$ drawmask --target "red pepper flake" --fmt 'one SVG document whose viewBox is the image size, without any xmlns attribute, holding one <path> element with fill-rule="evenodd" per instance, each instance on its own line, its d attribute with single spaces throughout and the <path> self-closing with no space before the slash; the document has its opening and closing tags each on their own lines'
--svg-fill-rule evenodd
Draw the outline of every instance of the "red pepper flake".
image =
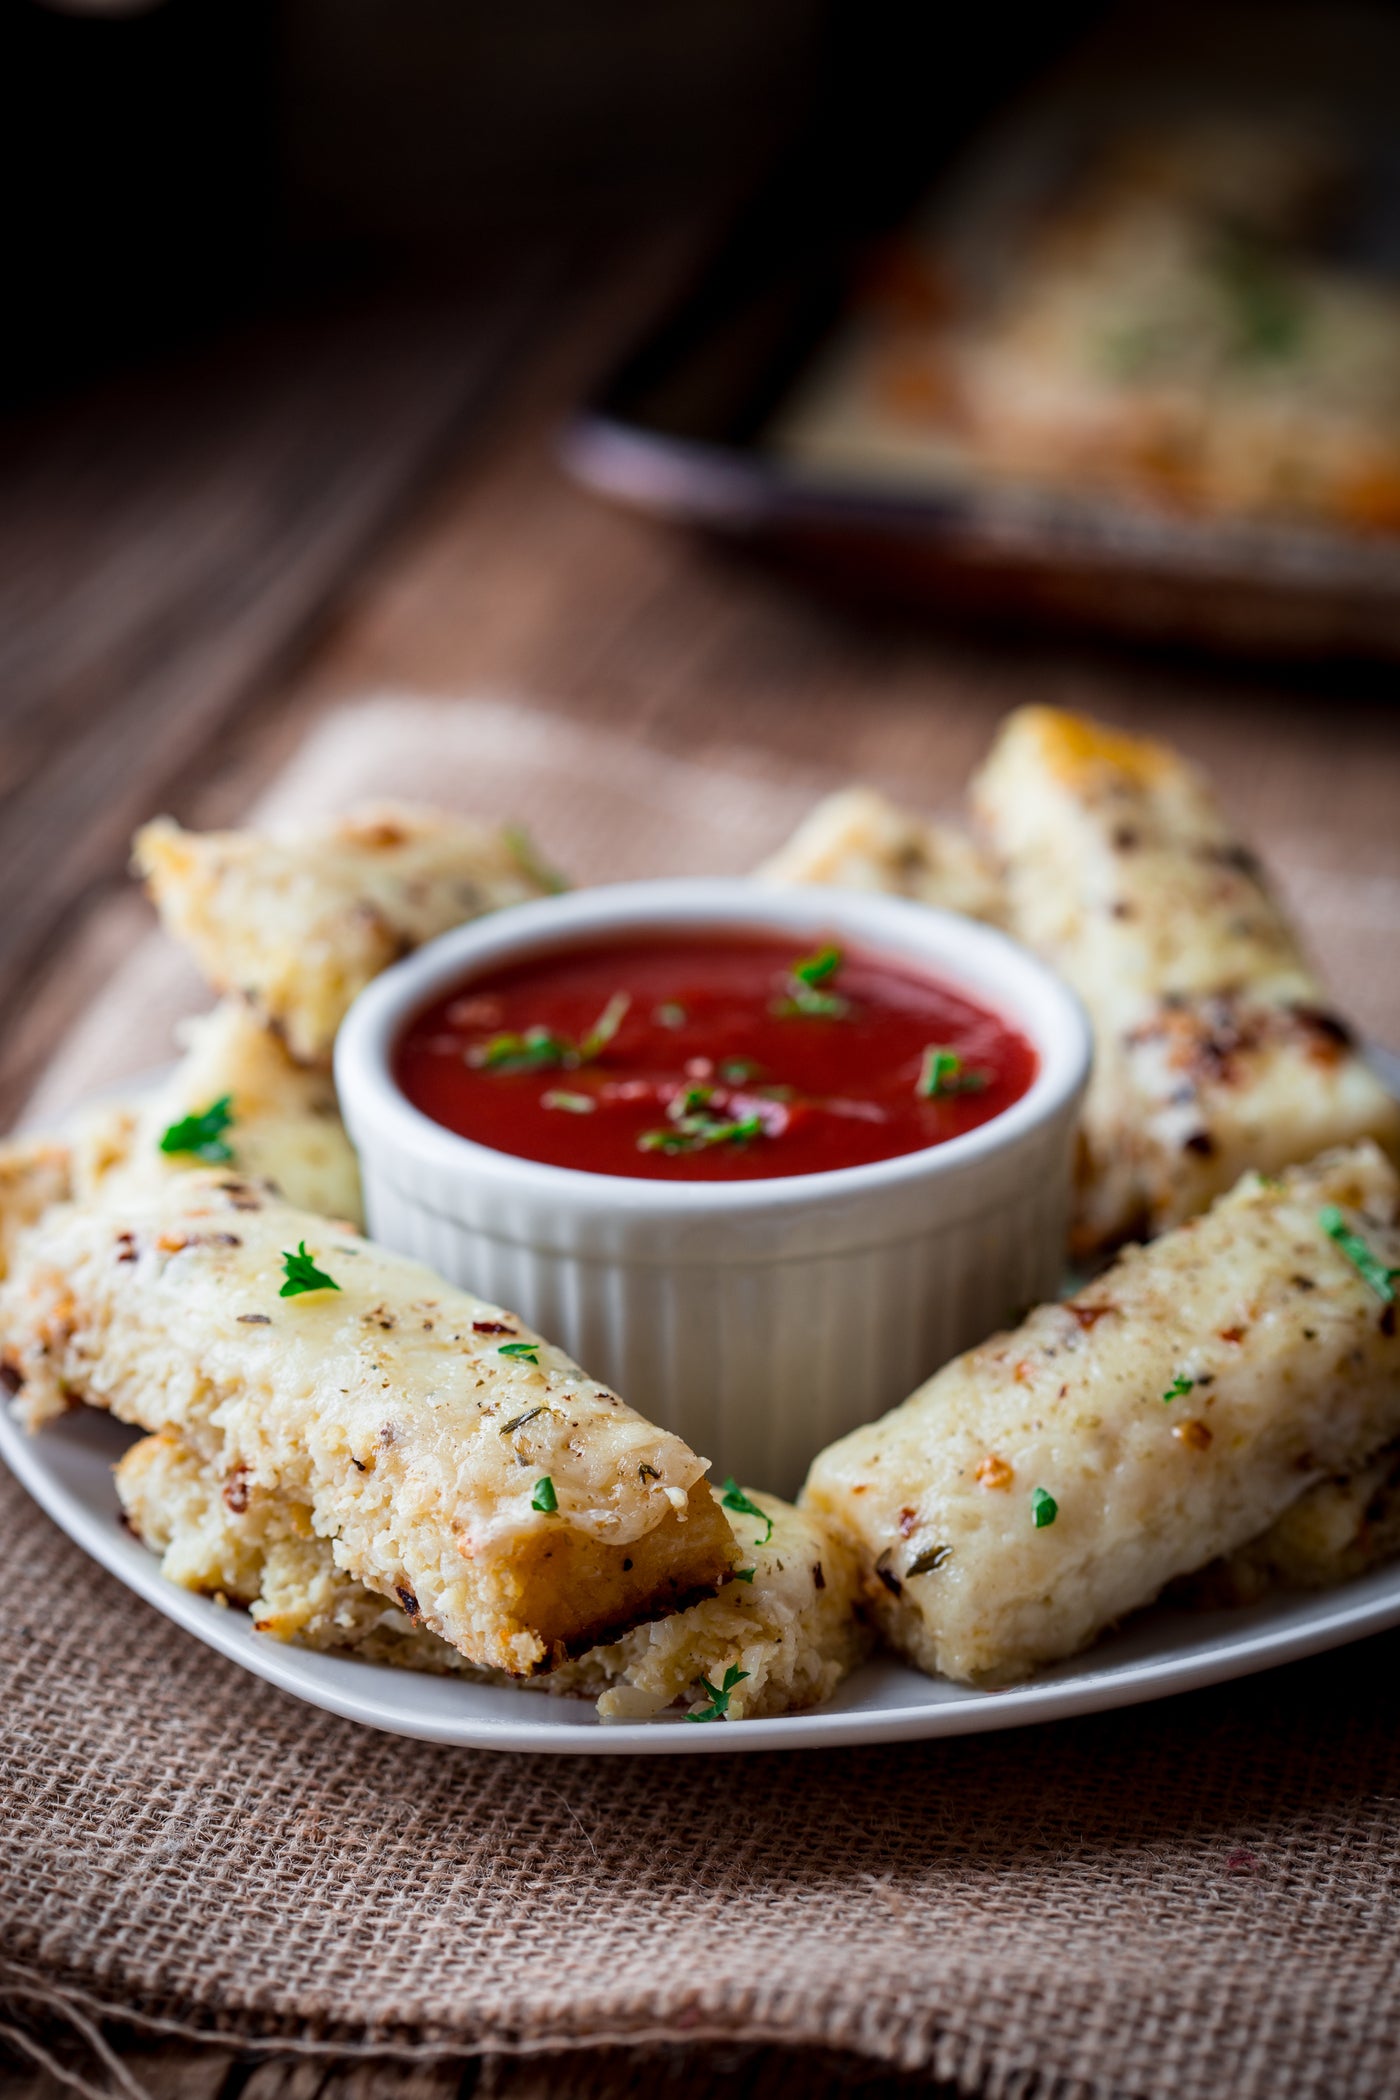
<svg viewBox="0 0 1400 2100">
<path fill-rule="evenodd" d="M 917 1513 L 913 1508 L 906 1507 L 900 1510 L 898 1521 L 898 1528 L 901 1536 L 908 1537 L 915 1528 L 918 1520 Z"/>
<path fill-rule="evenodd" d="M 519 1331 L 515 1323 L 507 1321 L 473 1320 L 472 1325 L 473 1332 L 484 1335 L 505 1334 L 513 1334 Z"/>
<path fill-rule="evenodd" d="M 1066 1308 L 1083 1331 L 1091 1331 L 1098 1321 L 1107 1315 L 1116 1313 L 1119 1309 L 1114 1304 L 1107 1304 L 1087 1306 L 1070 1302 Z"/>
<path fill-rule="evenodd" d="M 1224 1342 L 1231 1344 L 1239 1344 L 1244 1339 L 1247 1329 L 1242 1326 L 1235 1326 L 1219 1331 L 1218 1338 Z"/>
<path fill-rule="evenodd" d="M 232 1513 L 241 1514 L 247 1511 L 250 1497 L 247 1468 L 239 1464 L 225 1482 L 222 1491 L 222 1499 Z"/>
</svg>

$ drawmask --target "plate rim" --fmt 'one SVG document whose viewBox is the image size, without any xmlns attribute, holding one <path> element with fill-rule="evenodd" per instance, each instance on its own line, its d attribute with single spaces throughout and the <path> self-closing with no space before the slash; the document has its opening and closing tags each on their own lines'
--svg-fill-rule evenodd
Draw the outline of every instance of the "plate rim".
<svg viewBox="0 0 1400 2100">
<path fill-rule="evenodd" d="M 13 1403 L 0 1406 L 0 1456 L 21 1486 L 70 1540 L 145 1603 L 214 1652 L 296 1699 L 364 1726 L 449 1747 L 554 1755 L 729 1755 L 764 1750 L 858 1747 L 994 1732 L 1133 1706 L 1249 1676 L 1379 1633 L 1400 1624 L 1400 1560 L 1326 1592 L 1281 1593 L 1281 1609 L 1308 1597 L 1332 1599 L 1299 1622 L 1240 1626 L 1164 1659 L 1139 1658 L 990 1691 L 960 1686 L 941 1699 L 877 1709 L 825 1705 L 808 1711 L 694 1729 L 673 1715 L 642 1722 L 603 1723 L 593 1714 L 580 1721 L 497 1720 L 478 1714 L 441 1722 L 378 1702 L 373 1694 L 386 1677 L 399 1686 L 414 1673 L 306 1650 L 256 1634 L 248 1617 L 164 1579 L 154 1554 L 122 1529 L 115 1509 L 105 1524 L 45 1456 L 64 1419 L 34 1434 L 22 1428 Z M 1387 1085 L 1400 1092 L 1400 1054 L 1369 1044 L 1366 1052 Z M 1357 1583 L 1389 1576 L 1379 1595 L 1356 1599 Z M 896 1657 L 886 1663 L 914 1681 L 930 1681 Z M 329 1683 L 307 1672 L 335 1663 Z M 467 1691 L 500 1689 L 449 1679 Z M 1202 1612 L 1203 1629 L 1218 1614 Z"/>
</svg>

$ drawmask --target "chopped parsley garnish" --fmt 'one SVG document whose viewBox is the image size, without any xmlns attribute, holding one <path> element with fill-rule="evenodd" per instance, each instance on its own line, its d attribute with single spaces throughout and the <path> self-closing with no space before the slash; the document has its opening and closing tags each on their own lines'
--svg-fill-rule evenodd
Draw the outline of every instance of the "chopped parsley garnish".
<svg viewBox="0 0 1400 2100">
<path fill-rule="evenodd" d="M 1300 286 L 1269 246 L 1235 228 L 1219 228 L 1207 260 L 1227 308 L 1234 356 L 1246 362 L 1269 362 L 1294 356 L 1302 346 L 1307 333 L 1308 311 Z"/>
<path fill-rule="evenodd" d="M 919 1554 L 910 1564 L 906 1570 L 906 1579 L 926 1574 L 935 1571 L 951 1556 L 952 1548 L 945 1543 L 933 1547 Z"/>
<path fill-rule="evenodd" d="M 1044 1528 L 1054 1523 L 1058 1514 L 1058 1503 L 1044 1488 L 1038 1487 L 1033 1490 L 1031 1497 L 1032 1520 L 1036 1529 Z"/>
<path fill-rule="evenodd" d="M 1187 1394 L 1194 1389 L 1195 1379 L 1178 1374 L 1161 1396 L 1163 1402 L 1168 1403 Z"/>
<path fill-rule="evenodd" d="M 740 1569 L 733 1572 L 736 1580 L 752 1585 L 756 1572 L 756 1568 L 752 1567 L 745 1569 Z"/>
<path fill-rule="evenodd" d="M 699 1682 L 709 1701 L 708 1707 L 702 1711 L 688 1713 L 686 1719 L 700 1723 L 716 1721 L 727 1716 L 732 1691 L 750 1674 L 732 1663 L 726 1670 L 720 1686 L 715 1687 L 703 1675 Z"/>
<path fill-rule="evenodd" d="M 539 1343 L 527 1341 L 514 1341 L 500 1346 L 497 1353 L 511 1359 L 524 1361 L 537 1366 L 539 1361 L 538 1357 Z"/>
<path fill-rule="evenodd" d="M 232 1095 L 223 1095 L 203 1111 L 192 1113 L 172 1123 L 160 1138 L 159 1149 L 167 1155 L 188 1155 L 212 1163 L 225 1163 L 233 1160 L 234 1154 L 223 1133 L 233 1124 Z"/>
<path fill-rule="evenodd" d="M 559 894 L 568 890 L 569 884 L 563 876 L 553 869 L 539 856 L 527 831 L 519 825 L 504 826 L 502 835 L 510 851 L 524 872 L 548 894 Z"/>
<path fill-rule="evenodd" d="M 547 1069 L 574 1069 L 591 1062 L 615 1035 L 630 1005 L 630 997 L 621 991 L 613 996 L 586 1035 L 576 1044 L 542 1025 L 533 1026 L 520 1033 L 504 1032 L 468 1049 L 466 1062 L 474 1068 L 508 1073 Z"/>
<path fill-rule="evenodd" d="M 598 1019 L 581 1041 L 578 1052 L 579 1060 L 584 1063 L 591 1062 L 616 1034 L 631 1005 L 630 994 L 619 992 L 611 997 Z"/>
<path fill-rule="evenodd" d="M 844 960 L 841 951 L 833 946 L 826 946 L 812 955 L 800 958 L 792 965 L 786 993 L 770 1003 L 770 1010 L 776 1017 L 841 1018 L 850 1012 L 850 1003 L 844 996 L 828 988 Z"/>
<path fill-rule="evenodd" d="M 744 1143 L 766 1134 L 762 1119 L 756 1115 L 735 1119 L 714 1111 L 711 1106 L 715 1090 L 707 1085 L 695 1084 L 680 1089 L 667 1104 L 668 1126 L 643 1132 L 636 1141 L 639 1150 L 677 1156 L 728 1143 Z"/>
<path fill-rule="evenodd" d="M 677 1002 L 664 1002 L 653 1009 L 653 1018 L 657 1025 L 674 1030 L 684 1027 L 688 1018 L 685 1008 Z"/>
<path fill-rule="evenodd" d="M 933 1099 L 983 1090 L 989 1083 L 988 1073 L 978 1069 L 965 1067 L 961 1058 L 956 1052 L 930 1044 L 924 1048 L 916 1092 L 921 1098 Z"/>
<path fill-rule="evenodd" d="M 1393 1304 L 1396 1298 L 1395 1281 L 1400 1275 L 1400 1270 L 1388 1267 L 1362 1237 L 1349 1228 L 1340 1209 L 1334 1205 L 1327 1205 L 1318 1212 L 1318 1222 L 1321 1228 L 1353 1265 L 1364 1280 L 1384 1303 Z"/>
<path fill-rule="evenodd" d="M 547 1028 L 537 1025 L 521 1033 L 499 1033 L 484 1044 L 474 1046 L 467 1052 L 467 1063 L 478 1069 L 513 1072 L 566 1066 L 579 1061 L 573 1045 Z"/>
<path fill-rule="evenodd" d="M 792 976 L 810 987 L 823 983 L 835 974 L 841 966 L 842 956 L 838 948 L 828 945 L 813 955 L 797 960 L 792 967 Z"/>
<path fill-rule="evenodd" d="M 547 1109 L 557 1110 L 577 1115 L 592 1114 L 597 1105 L 592 1096 L 560 1089 L 553 1089 L 545 1092 L 541 1097 L 541 1105 Z"/>
<path fill-rule="evenodd" d="M 746 1496 L 733 1477 L 729 1476 L 725 1481 L 721 1493 L 721 1502 L 723 1507 L 738 1513 L 749 1515 L 766 1525 L 766 1532 L 763 1538 L 754 1542 L 765 1545 L 772 1539 L 773 1521 L 751 1500 Z"/>
<path fill-rule="evenodd" d="M 556 1493 L 552 1479 L 548 1476 L 543 1476 L 535 1485 L 531 1500 L 532 1509 L 540 1513 L 555 1513 L 558 1507 Z"/>
<path fill-rule="evenodd" d="M 338 1291 L 340 1287 L 331 1276 L 318 1268 L 310 1255 L 303 1239 L 295 1253 L 284 1251 L 282 1255 L 285 1278 L 278 1295 L 285 1298 L 322 1290 Z"/>
</svg>

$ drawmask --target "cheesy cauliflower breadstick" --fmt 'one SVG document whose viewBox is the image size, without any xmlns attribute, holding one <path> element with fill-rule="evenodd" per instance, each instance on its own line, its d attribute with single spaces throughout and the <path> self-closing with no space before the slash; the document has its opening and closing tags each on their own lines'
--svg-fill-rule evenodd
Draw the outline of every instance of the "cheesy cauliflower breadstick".
<svg viewBox="0 0 1400 2100">
<path fill-rule="evenodd" d="M 814 1514 L 762 1495 L 727 1513 L 741 1556 L 740 1571 L 715 1595 L 571 1661 L 537 1682 L 553 1692 L 594 1697 L 605 1720 L 644 1719 L 676 1704 L 688 1704 L 698 1719 L 737 1719 L 801 1709 L 827 1699 L 865 1651 L 869 1640 L 854 1611 L 857 1580 L 855 1556 Z M 309 1510 L 241 1477 L 223 1478 L 176 1435 L 143 1437 L 115 1469 L 118 1492 L 130 1528 L 161 1556 L 163 1575 L 185 1587 L 248 1605 L 259 1631 L 315 1649 L 345 1653 L 366 1661 L 436 1672 L 471 1670 L 460 1652 L 336 1566 L 330 1542 L 316 1535 Z"/>
<path fill-rule="evenodd" d="M 786 885 L 821 884 L 896 895 L 998 923 L 1004 914 L 997 872 L 976 844 L 960 833 L 902 809 L 871 788 L 858 786 L 830 795 L 817 804 L 782 848 L 755 872 L 758 880 Z"/>
<path fill-rule="evenodd" d="M 295 1064 L 282 1044 L 237 1000 L 229 1000 L 183 1026 L 185 1054 L 160 1088 L 137 1104 L 102 1104 L 78 1113 L 52 1134 L 16 1137 L 0 1143 L 0 1277 L 7 1272 L 19 1236 L 57 1203 L 93 1197 L 119 1174 L 124 1181 L 153 1180 L 215 1160 L 272 1185 L 294 1206 L 358 1224 L 362 1215 L 358 1165 L 341 1121 L 329 1076 Z"/>
<path fill-rule="evenodd" d="M 238 1000 L 226 999 L 210 1012 L 183 1024 L 184 1056 L 164 1084 L 140 1107 L 123 1164 L 144 1175 L 211 1162 L 227 1164 L 238 1173 L 272 1183 L 292 1206 L 359 1225 L 362 1217 L 358 1164 L 343 1125 L 329 1074 L 295 1064 L 282 1042 Z M 99 1185 L 104 1176 L 79 1175 L 80 1191 Z"/>
<path fill-rule="evenodd" d="M 1250 1166 L 1266 1172 L 1369 1135 L 1400 1157 L 1400 1109 L 1359 1055 L 1346 1024 L 1335 1017 L 1252 853 L 1238 842 L 1201 776 L 1166 748 L 1048 708 L 1033 707 L 1011 715 L 972 790 L 976 806 L 1005 869 L 1010 928 L 1056 966 L 1085 1000 L 1096 1034 L 1095 1068 L 1083 1115 L 1076 1251 L 1086 1255 L 1132 1235 L 1158 1231 L 1197 1213 Z"/>
<path fill-rule="evenodd" d="M 1144 1248 L 1131 1248 L 1075 1299 L 1037 1309 L 1017 1331 L 999 1335 L 945 1367 L 893 1413 L 838 1442 L 815 1460 L 805 1501 L 844 1530 L 860 1550 L 878 1620 L 893 1644 L 921 1668 L 967 1681 L 1004 1682 L 1081 1648 L 1117 1619 L 1152 1600 L 1165 1584 L 1257 1539 L 1321 1480 L 1361 1469 L 1400 1433 L 1400 1349 L 1393 1278 L 1400 1273 L 1400 1181 L 1376 1147 L 1362 1144 L 1268 1182 L 1251 1175 L 1208 1213 Z"/>
<path fill-rule="evenodd" d="M 0 1299 L 0 1343 L 21 1416 L 33 1427 L 74 1402 L 87 1401 L 147 1430 L 176 1432 L 224 1475 L 303 1503 L 342 1567 L 479 1663 L 524 1676 L 714 1591 L 735 1559 L 732 1535 L 696 1456 L 676 1437 L 654 1428 L 511 1314 L 447 1285 L 429 1271 L 216 1169 L 175 1176 L 150 1190 L 114 1188 L 108 1201 L 51 1211 L 21 1239 Z"/>
<path fill-rule="evenodd" d="M 355 810 L 334 822 L 280 838 L 243 830 L 194 835 L 165 817 L 144 826 L 134 841 L 135 868 L 144 878 L 166 928 L 189 949 L 216 990 L 240 993 L 302 1063 L 327 1060 L 340 1021 L 359 990 L 384 968 L 431 937 L 493 909 L 543 894 L 560 884 L 539 863 L 522 834 L 415 807 L 389 804 Z"/>
</svg>

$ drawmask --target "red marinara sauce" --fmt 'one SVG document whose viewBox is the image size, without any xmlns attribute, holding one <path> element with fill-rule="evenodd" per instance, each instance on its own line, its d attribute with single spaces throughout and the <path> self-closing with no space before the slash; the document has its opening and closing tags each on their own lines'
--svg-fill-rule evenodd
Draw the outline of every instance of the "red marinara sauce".
<svg viewBox="0 0 1400 2100">
<path fill-rule="evenodd" d="M 809 1174 L 878 1161 L 935 1146 L 994 1118 L 1027 1091 L 1037 1070 L 1037 1055 L 1025 1037 L 997 1015 L 916 969 L 861 950 L 822 942 L 807 950 L 784 936 L 725 932 L 689 936 L 668 931 L 543 953 L 473 979 L 420 1013 L 402 1034 L 394 1055 L 394 1075 L 408 1099 L 438 1124 L 501 1152 L 602 1175 L 717 1182 Z"/>
</svg>

